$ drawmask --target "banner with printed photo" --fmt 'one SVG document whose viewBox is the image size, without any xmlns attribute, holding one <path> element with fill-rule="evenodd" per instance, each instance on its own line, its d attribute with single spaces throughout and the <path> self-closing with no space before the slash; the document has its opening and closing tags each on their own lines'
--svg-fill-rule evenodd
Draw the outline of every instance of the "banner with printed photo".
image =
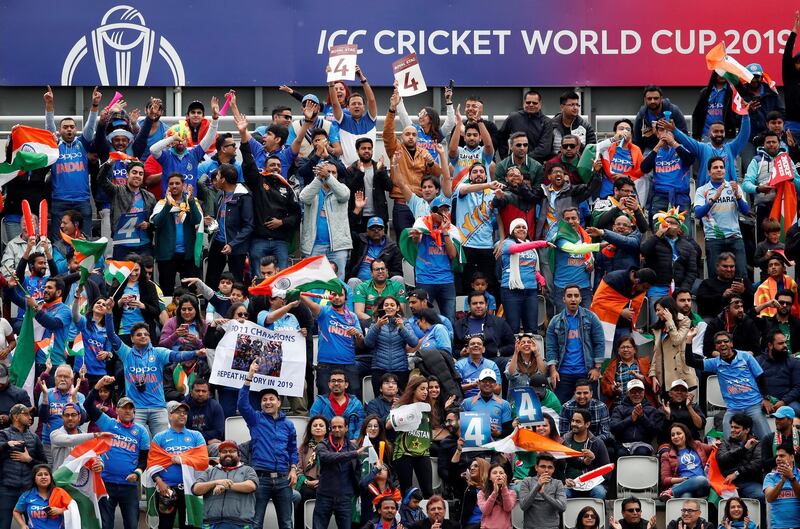
<svg viewBox="0 0 800 529">
<path fill-rule="evenodd" d="M 298 332 L 272 331 L 248 321 L 243 323 L 231 320 L 222 327 L 226 332 L 216 349 L 213 362 L 210 383 L 240 389 L 250 366 L 255 358 L 259 359 L 259 370 L 255 375 L 251 387 L 251 392 L 273 387 L 280 395 L 296 397 L 303 396 L 306 361 L 306 339 Z"/>
</svg>

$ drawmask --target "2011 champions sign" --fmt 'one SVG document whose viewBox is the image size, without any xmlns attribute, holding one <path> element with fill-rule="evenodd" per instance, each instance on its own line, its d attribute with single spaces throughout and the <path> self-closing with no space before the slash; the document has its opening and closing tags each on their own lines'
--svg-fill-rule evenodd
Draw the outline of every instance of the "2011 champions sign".
<svg viewBox="0 0 800 529">
<path fill-rule="evenodd" d="M 267 388 L 273 388 L 281 395 L 298 397 L 303 395 L 306 360 L 306 339 L 298 332 L 272 331 L 250 322 L 240 323 L 232 319 L 222 327 L 226 332 L 216 348 L 211 371 L 210 383 L 235 388 L 241 388 L 245 377 L 253 360 L 259 359 L 259 368 L 251 384 L 251 391 L 257 391 Z"/>
<path fill-rule="evenodd" d="M 430 86 L 445 86 L 451 78 L 460 86 L 572 86 L 705 85 L 709 77 L 702 57 L 717 43 L 725 40 L 729 53 L 743 63 L 758 62 L 775 78 L 779 78 L 781 54 L 792 23 L 795 6 L 784 0 L 762 0 L 756 10 L 722 0 L 672 0 L 667 6 L 634 0 L 576 0 L 568 4 L 539 0 L 508 0 L 502 3 L 477 0 L 378 2 L 304 0 L 231 4 L 200 0 L 188 4 L 153 0 L 42 2 L 0 0 L 4 16 L 0 21 L 0 85 L 213 86 L 323 85 L 329 50 L 334 45 L 357 44 L 358 62 L 374 85 L 392 85 L 392 61 L 415 52 Z"/>
</svg>

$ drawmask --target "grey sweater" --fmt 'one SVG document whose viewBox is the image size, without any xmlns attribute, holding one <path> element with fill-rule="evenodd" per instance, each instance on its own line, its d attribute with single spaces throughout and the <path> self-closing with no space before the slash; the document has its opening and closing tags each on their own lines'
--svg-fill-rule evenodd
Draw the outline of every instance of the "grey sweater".
<svg viewBox="0 0 800 529">
<path fill-rule="evenodd" d="M 537 476 L 529 476 L 521 482 L 519 493 L 519 503 L 524 515 L 524 529 L 558 529 L 560 525 L 560 516 L 566 509 L 566 499 L 564 485 L 560 480 L 554 478 L 548 483 L 540 487 Z"/>
<path fill-rule="evenodd" d="M 213 490 L 203 495 L 204 505 L 204 522 L 211 524 L 222 522 L 228 522 L 238 524 L 253 524 L 255 511 L 255 493 L 243 493 L 227 490 L 218 495 L 214 495 Z M 238 467 L 227 472 L 220 466 L 211 466 L 198 476 L 196 483 L 201 483 L 224 479 L 229 479 L 235 483 L 241 483 L 245 481 L 252 481 L 258 487 L 259 480 L 255 471 L 252 467 L 243 464 Z"/>
<path fill-rule="evenodd" d="M 78 445 L 95 437 L 94 433 L 83 433 L 69 434 L 63 426 L 51 432 L 50 437 L 52 460 L 52 468 L 56 469 L 61 466 L 73 448 Z"/>
</svg>

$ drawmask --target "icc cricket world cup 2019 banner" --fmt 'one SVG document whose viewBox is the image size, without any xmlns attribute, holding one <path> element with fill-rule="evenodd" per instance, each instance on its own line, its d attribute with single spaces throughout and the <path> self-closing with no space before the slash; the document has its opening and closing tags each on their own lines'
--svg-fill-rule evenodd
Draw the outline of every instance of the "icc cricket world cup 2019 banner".
<svg viewBox="0 0 800 529">
<path fill-rule="evenodd" d="M 306 339 L 298 332 L 272 331 L 250 322 L 240 323 L 232 319 L 222 327 L 226 332 L 216 349 L 213 362 L 210 383 L 235 388 L 241 388 L 250 366 L 255 359 L 259 359 L 259 368 L 251 384 L 251 391 L 257 391 L 267 388 L 273 388 L 281 395 L 298 397 L 303 395 L 306 360 Z"/>
<path fill-rule="evenodd" d="M 341 0 L 334 5 L 322 0 L 254 2 L 233 5 L 204 0 L 187 3 L 150 0 L 71 0 L 67 2 L 31 2 L 23 0 L 0 0 L 0 55 L 0 86 L 64 85 L 105 86 L 312 86 L 325 84 L 325 69 L 332 46 L 357 45 L 357 62 L 375 86 L 392 86 L 392 62 L 414 52 L 429 86 L 445 86 L 451 78 L 460 86 L 638 86 L 652 84 L 675 86 L 704 86 L 710 77 L 704 62 L 705 54 L 719 42 L 725 42 L 727 52 L 743 64 L 757 62 L 776 80 L 796 7 L 788 0 L 762 0 L 756 9 L 743 10 L 744 4 L 719 0 L 671 0 L 665 7 L 638 0 L 575 0 L 568 5 L 547 0 L 508 0 L 493 3 L 482 0 L 375 2 Z"/>
</svg>

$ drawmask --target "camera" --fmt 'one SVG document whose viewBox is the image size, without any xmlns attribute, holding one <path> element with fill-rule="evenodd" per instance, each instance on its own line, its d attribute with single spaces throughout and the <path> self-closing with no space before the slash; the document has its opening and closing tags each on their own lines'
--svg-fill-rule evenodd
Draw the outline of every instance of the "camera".
<svg viewBox="0 0 800 529">
<path fill-rule="evenodd" d="M 143 378 L 135 383 L 135 385 L 136 389 L 143 394 L 146 390 L 146 384 Z"/>
</svg>

